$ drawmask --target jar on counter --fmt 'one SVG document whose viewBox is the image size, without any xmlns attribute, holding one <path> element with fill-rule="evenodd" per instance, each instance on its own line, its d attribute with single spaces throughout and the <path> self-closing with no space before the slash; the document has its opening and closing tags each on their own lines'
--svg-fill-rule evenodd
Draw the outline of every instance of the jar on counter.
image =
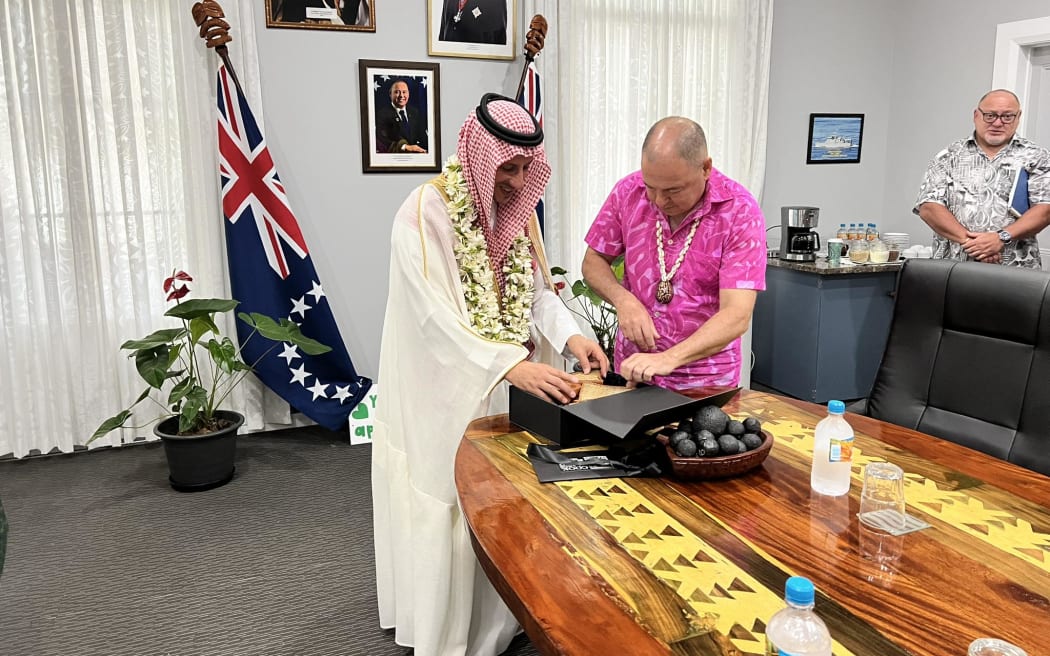
<svg viewBox="0 0 1050 656">
<path fill-rule="evenodd" d="M 875 239 L 869 243 L 869 261 L 874 264 L 889 262 L 889 249 L 887 244 L 879 239 Z"/>
<path fill-rule="evenodd" d="M 867 264 L 869 261 L 869 256 L 870 252 L 869 243 L 865 240 L 859 239 L 850 243 L 849 254 L 850 261 L 855 264 Z"/>
</svg>

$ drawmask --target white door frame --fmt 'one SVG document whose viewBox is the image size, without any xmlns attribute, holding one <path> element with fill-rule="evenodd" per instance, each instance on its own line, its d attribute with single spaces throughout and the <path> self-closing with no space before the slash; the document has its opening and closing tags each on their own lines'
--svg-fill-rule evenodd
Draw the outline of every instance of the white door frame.
<svg viewBox="0 0 1050 656">
<path fill-rule="evenodd" d="M 1013 90 L 1019 98 L 1022 112 L 1028 108 L 1029 93 L 1031 84 L 1030 55 L 1032 48 L 1050 45 L 1050 16 L 1039 18 L 1000 24 L 997 27 L 993 70 L 992 89 L 1003 88 Z M 1018 128 L 1018 132 L 1024 133 L 1024 123 Z"/>
</svg>

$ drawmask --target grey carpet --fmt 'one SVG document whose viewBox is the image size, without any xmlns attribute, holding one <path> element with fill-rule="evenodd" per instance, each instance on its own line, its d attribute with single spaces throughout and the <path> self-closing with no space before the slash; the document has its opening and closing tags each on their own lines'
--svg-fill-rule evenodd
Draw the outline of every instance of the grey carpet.
<svg viewBox="0 0 1050 656">
<path fill-rule="evenodd" d="M 312 427 L 240 437 L 236 478 L 223 488 L 190 494 L 174 492 L 168 485 L 162 446 L 151 444 L 0 462 L 0 494 L 10 522 L 8 553 L 0 584 L 0 654 L 15 656 L 305 656 L 401 656 L 411 651 L 394 644 L 392 632 L 380 629 L 376 609 L 369 473 L 370 446 L 348 446 L 346 435 Z M 537 653 L 523 634 L 514 641 L 506 656 L 529 656 Z"/>
</svg>

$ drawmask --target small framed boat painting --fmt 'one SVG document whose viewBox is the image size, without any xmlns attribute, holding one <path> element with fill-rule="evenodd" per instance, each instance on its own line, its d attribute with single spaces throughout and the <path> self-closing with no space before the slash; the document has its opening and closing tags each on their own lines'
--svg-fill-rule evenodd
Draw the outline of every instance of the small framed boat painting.
<svg viewBox="0 0 1050 656">
<path fill-rule="evenodd" d="M 810 113 L 807 159 L 806 164 L 860 163 L 864 118 L 864 114 L 834 114 Z"/>
</svg>

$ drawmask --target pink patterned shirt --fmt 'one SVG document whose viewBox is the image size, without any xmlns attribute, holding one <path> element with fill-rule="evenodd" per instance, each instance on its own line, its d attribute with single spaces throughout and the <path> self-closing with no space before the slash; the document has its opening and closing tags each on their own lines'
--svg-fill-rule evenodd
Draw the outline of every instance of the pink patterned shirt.
<svg viewBox="0 0 1050 656">
<path fill-rule="evenodd" d="M 667 217 L 648 200 L 641 172 L 637 171 L 620 180 L 614 187 L 586 236 L 587 245 L 605 256 L 625 255 L 623 286 L 639 299 L 652 317 L 658 336 L 656 351 L 663 351 L 689 337 L 720 308 L 720 289 L 765 290 L 766 247 L 764 218 L 753 196 L 741 185 L 712 169 L 702 200 L 671 235 Z M 741 358 L 740 340 L 736 339 L 720 352 L 681 367 L 668 376 L 655 378 L 653 383 L 673 390 L 709 385 L 735 385 L 739 383 Z M 670 269 L 684 246 L 691 226 L 700 222 L 685 258 L 672 280 L 674 295 L 669 304 L 658 303 L 655 298 L 660 277 L 655 234 L 657 222 L 663 232 L 665 266 Z M 615 360 L 620 362 L 640 350 L 619 332 L 616 339 Z"/>
</svg>

